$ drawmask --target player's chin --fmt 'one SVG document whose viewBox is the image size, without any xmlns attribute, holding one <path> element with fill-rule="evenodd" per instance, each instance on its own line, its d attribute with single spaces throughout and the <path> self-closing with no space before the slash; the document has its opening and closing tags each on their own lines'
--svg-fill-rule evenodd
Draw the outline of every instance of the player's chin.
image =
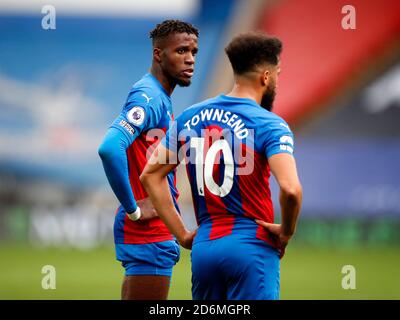
<svg viewBox="0 0 400 320">
<path fill-rule="evenodd" d="M 191 78 L 186 77 L 182 78 L 182 77 L 175 80 L 177 80 L 177 84 L 181 87 L 186 87 L 190 86 L 191 82 Z"/>
</svg>

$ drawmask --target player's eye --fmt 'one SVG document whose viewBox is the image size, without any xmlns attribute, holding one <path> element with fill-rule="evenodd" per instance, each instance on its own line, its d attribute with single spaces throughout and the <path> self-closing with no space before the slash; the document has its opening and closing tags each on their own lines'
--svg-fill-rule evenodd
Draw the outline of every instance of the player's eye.
<svg viewBox="0 0 400 320">
<path fill-rule="evenodd" d="M 184 54 L 185 53 L 185 49 L 181 48 L 177 50 L 178 54 Z"/>
</svg>

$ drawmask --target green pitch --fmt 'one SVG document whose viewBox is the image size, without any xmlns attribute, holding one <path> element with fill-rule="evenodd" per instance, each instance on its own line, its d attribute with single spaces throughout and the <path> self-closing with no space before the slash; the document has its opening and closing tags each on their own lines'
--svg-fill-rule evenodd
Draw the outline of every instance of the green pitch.
<svg viewBox="0 0 400 320">
<path fill-rule="evenodd" d="M 0 250 L 0 299 L 119 299 L 122 274 L 122 269 L 117 261 L 115 261 L 113 248 L 99 248 L 94 250 L 82 251 L 67 249 L 42 249 L 19 246 L 9 246 L 1 245 Z M 317 248 L 291 246 L 287 251 L 287 256 L 282 260 L 281 279 L 281 299 L 400 299 L 400 248 L 396 247 L 386 248 L 349 248 L 345 249 Z M 190 299 L 190 257 L 188 251 L 182 250 L 181 260 L 175 268 L 169 298 L 172 299 Z M 356 272 L 356 290 L 344 290 L 341 286 L 342 279 L 345 275 L 341 272 L 343 265 L 354 265 Z M 44 265 L 53 265 L 56 270 L 56 289 L 43 290 L 41 283 L 44 276 L 41 272 Z"/>
</svg>

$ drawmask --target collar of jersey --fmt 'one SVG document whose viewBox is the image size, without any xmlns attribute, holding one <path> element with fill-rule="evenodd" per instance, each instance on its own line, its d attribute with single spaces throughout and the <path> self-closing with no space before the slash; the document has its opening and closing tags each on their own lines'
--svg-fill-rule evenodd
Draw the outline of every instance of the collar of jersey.
<svg viewBox="0 0 400 320">
<path fill-rule="evenodd" d="M 222 94 L 219 97 L 223 99 L 235 102 L 238 102 L 247 103 L 258 108 L 262 108 L 257 102 L 252 99 L 248 98 L 235 97 L 229 96 Z"/>
</svg>

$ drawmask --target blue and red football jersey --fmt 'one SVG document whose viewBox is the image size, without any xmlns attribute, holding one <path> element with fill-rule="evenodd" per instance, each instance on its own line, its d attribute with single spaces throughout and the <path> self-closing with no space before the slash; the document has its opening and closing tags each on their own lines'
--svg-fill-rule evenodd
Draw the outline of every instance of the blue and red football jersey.
<svg viewBox="0 0 400 320">
<path fill-rule="evenodd" d="M 274 212 L 269 184 L 270 171 L 267 158 L 278 153 L 286 153 L 293 154 L 294 149 L 293 134 L 286 122 L 281 118 L 273 113 L 266 110 L 251 99 L 239 98 L 221 95 L 195 105 L 185 110 L 176 120 L 169 130 L 163 142 L 165 146 L 181 156 L 181 160 L 186 161 L 187 174 L 190 182 L 195 213 L 199 227 L 195 242 L 211 240 L 232 234 L 237 234 L 263 240 L 279 250 L 278 239 L 269 233 L 262 227 L 255 223 L 254 219 L 259 219 L 270 223 L 274 223 Z"/>
<path fill-rule="evenodd" d="M 111 125 L 99 149 L 106 175 L 113 190 L 121 204 L 116 213 L 114 228 L 115 243 L 125 243 L 138 244 L 164 241 L 173 239 L 172 235 L 162 221 L 158 218 L 142 221 L 133 221 L 124 213 L 136 211 L 136 200 L 144 199 L 148 196 L 139 178 L 153 150 L 164 136 L 170 122 L 173 118 L 171 99 L 158 80 L 152 74 L 146 74 L 142 79 L 135 83 L 120 114 Z M 168 177 L 171 194 L 178 212 L 179 210 L 177 204 L 178 192 L 176 188 L 175 172 L 171 172 Z"/>
</svg>

